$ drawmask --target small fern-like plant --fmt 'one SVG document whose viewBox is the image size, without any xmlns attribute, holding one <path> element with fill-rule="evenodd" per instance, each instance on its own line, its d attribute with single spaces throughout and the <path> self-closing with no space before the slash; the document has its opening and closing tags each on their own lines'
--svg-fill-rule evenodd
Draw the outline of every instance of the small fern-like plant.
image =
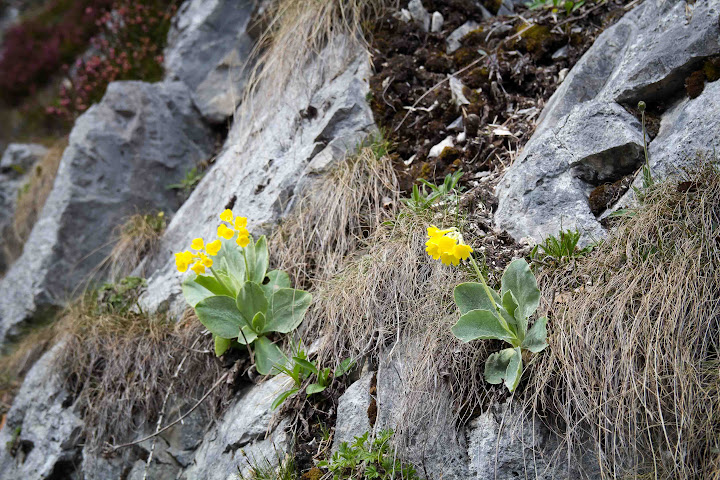
<svg viewBox="0 0 720 480">
<path fill-rule="evenodd" d="M 367 479 L 390 480 L 395 479 L 420 480 L 414 467 L 399 460 L 391 448 L 390 441 L 394 433 L 390 428 L 377 433 L 375 439 L 370 439 L 369 431 L 355 438 L 352 444 L 342 443 L 329 461 L 322 461 L 318 463 L 318 467 L 326 469 L 332 474 L 333 480 Z"/>
<path fill-rule="evenodd" d="M 557 263 L 587 255 L 592 250 L 593 246 L 587 246 L 583 248 L 577 247 L 582 234 L 577 229 L 574 231 L 569 230 L 560 230 L 557 236 L 551 235 L 546 238 L 543 242 L 535 246 L 530 253 L 530 257 L 535 261 L 542 261 L 550 259 Z"/>
<path fill-rule="evenodd" d="M 428 209 L 441 199 L 449 197 L 461 191 L 457 186 L 459 181 L 463 174 L 461 169 L 456 172 L 446 176 L 442 184 L 436 185 L 424 179 L 419 179 L 420 185 L 414 184 L 410 197 L 401 200 L 406 206 L 415 212 L 419 213 Z"/>
<path fill-rule="evenodd" d="M 538 353 L 547 348 L 547 317 L 538 318 L 530 328 L 529 319 L 537 310 L 541 298 L 536 279 L 525 260 L 519 258 L 508 265 L 501 279 L 501 289 L 499 293 L 482 283 L 471 282 L 459 284 L 454 290 L 454 298 L 462 316 L 452 328 L 453 334 L 463 342 L 492 339 L 506 341 L 510 347 L 490 355 L 486 362 L 484 374 L 486 381 L 492 384 L 504 383 L 511 393 L 515 390 L 521 379 L 523 368 L 523 351 Z"/>
</svg>

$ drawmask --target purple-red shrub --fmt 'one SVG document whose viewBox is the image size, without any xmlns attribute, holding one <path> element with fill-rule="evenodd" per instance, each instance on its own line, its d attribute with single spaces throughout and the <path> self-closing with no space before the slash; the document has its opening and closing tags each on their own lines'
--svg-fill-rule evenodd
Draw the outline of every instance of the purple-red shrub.
<svg viewBox="0 0 720 480">
<path fill-rule="evenodd" d="M 110 10 L 114 0 L 49 0 L 38 13 L 9 29 L 5 34 L 2 51 L 0 53 L 0 98 L 8 104 L 17 105 L 26 97 L 48 82 L 60 69 L 64 64 L 72 61 L 87 48 L 90 38 L 97 34 L 100 28 L 98 20 Z"/>
<path fill-rule="evenodd" d="M 70 85 L 61 87 L 59 100 L 54 106 L 48 107 L 48 113 L 60 115 L 66 118 L 71 118 L 87 109 L 91 104 L 100 100 L 109 82 L 118 80 L 139 79 L 147 81 L 156 81 L 161 79 L 163 74 L 163 59 L 162 54 L 171 20 L 177 8 L 175 2 L 168 0 L 117 0 L 112 11 L 107 13 L 97 20 L 101 30 L 98 35 L 91 40 L 94 54 L 88 58 L 78 58 L 71 70 Z"/>
</svg>

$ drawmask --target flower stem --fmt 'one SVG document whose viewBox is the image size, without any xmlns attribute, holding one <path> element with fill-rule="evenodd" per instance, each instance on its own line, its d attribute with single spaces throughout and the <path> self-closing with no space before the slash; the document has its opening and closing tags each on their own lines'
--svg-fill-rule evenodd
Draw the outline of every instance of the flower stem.
<svg viewBox="0 0 720 480">
<path fill-rule="evenodd" d="M 474 269 L 477 276 L 481 283 L 486 294 L 490 300 L 492 305 L 495 305 L 495 301 L 490 291 L 490 289 L 485 280 L 485 278 L 476 262 L 472 255 L 470 255 L 469 260 Z"/>
</svg>

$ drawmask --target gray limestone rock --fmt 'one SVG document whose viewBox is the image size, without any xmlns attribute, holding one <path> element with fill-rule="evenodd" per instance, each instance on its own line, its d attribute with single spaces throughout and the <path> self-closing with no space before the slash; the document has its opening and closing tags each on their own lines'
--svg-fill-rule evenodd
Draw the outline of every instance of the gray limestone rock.
<svg viewBox="0 0 720 480">
<path fill-rule="evenodd" d="M 211 122 L 221 122 L 233 114 L 242 96 L 247 74 L 246 64 L 254 45 L 254 41 L 249 34 L 248 29 L 256 2 L 249 0 L 189 0 L 184 3 L 174 18 L 165 52 L 166 77 L 184 82 L 192 93 L 193 100 L 204 117 Z"/>
<path fill-rule="evenodd" d="M 425 9 L 421 0 L 411 0 L 408 4 L 408 10 L 414 22 L 421 26 L 424 32 L 428 32 L 430 30 L 431 20 L 431 16 L 429 12 Z"/>
<path fill-rule="evenodd" d="M 352 443 L 353 439 L 372 429 L 368 417 L 368 411 L 372 398 L 370 392 L 370 385 L 375 372 L 367 372 L 358 380 L 348 387 L 344 393 L 338 398 L 337 417 L 333 442 L 333 450 L 336 450 L 342 442 Z"/>
<path fill-rule="evenodd" d="M 249 463 L 268 462 L 275 463 L 283 458 L 289 446 L 290 439 L 285 430 L 287 423 L 282 421 L 271 433 L 269 428 L 273 415 L 271 405 L 277 395 L 291 386 L 292 382 L 286 375 L 279 375 L 260 384 L 248 387 L 211 430 L 205 436 L 196 452 L 191 464 L 182 474 L 180 478 L 188 480 L 202 479 L 207 480 L 229 480 L 240 471 L 248 473 Z"/>
<path fill-rule="evenodd" d="M 706 126 L 716 122 L 718 87 L 712 82 L 695 101 L 684 98 L 684 81 L 689 73 L 700 68 L 708 58 L 720 54 L 720 0 L 699 1 L 688 10 L 682 1 L 646 0 L 601 35 L 568 75 L 548 103 L 540 117 L 537 129 L 518 159 L 505 173 L 497 188 L 499 203 L 495 222 L 517 239 L 530 236 L 537 242 L 563 228 L 577 228 L 584 234 L 583 243 L 602 238 L 605 233 L 598 220 L 590 211 L 588 198 L 594 187 L 619 180 L 625 175 L 637 172 L 643 161 L 641 125 L 625 108 L 634 108 L 641 99 L 651 106 L 680 97 L 661 117 L 662 133 L 650 143 L 650 158 L 656 180 L 684 165 L 684 159 L 699 151 L 710 152 L 718 143 L 718 130 Z M 615 207 L 628 204 L 632 196 L 627 194 Z"/>
<path fill-rule="evenodd" d="M 93 106 L 77 120 L 62 158 L 53 189 L 25 246 L 23 253 L 0 282 L 0 343 L 19 334 L 27 322 L 43 316 L 47 310 L 63 305 L 69 296 L 81 290 L 88 281 L 102 279 L 102 272 L 98 267 L 110 252 L 113 230 L 128 216 L 138 211 L 161 210 L 172 212 L 180 205 L 180 198 L 165 186 L 179 181 L 191 167 L 208 158 L 212 151 L 212 137 L 207 127 L 201 123 L 191 101 L 186 87 L 180 83 L 115 82 L 110 84 L 101 102 Z"/>
<path fill-rule="evenodd" d="M 464 480 L 469 478 L 467 447 L 462 429 L 458 430 L 452 415 L 452 403 L 448 390 L 440 385 L 434 391 L 426 392 L 409 391 L 406 380 L 414 363 L 421 353 L 408 342 L 394 349 L 392 356 L 382 355 L 377 374 L 377 417 L 375 430 L 390 428 L 396 430 L 396 440 L 404 442 L 406 459 L 416 466 L 420 472 L 427 472 L 428 478 L 442 478 L 446 480 Z M 411 418 L 404 416 L 412 411 L 415 415 Z M 398 425 L 405 426 L 398 430 Z"/>
<path fill-rule="evenodd" d="M 483 479 L 511 480 L 518 478 L 531 478 L 541 480 L 548 480 L 560 478 L 600 478 L 600 473 L 594 465 L 591 452 L 583 458 L 576 459 L 568 466 L 565 449 L 558 450 L 559 441 L 540 421 L 522 415 L 518 408 L 503 404 L 489 409 L 470 422 L 467 429 L 468 449 L 472 478 Z"/>
<path fill-rule="evenodd" d="M 446 53 L 450 54 L 454 52 L 459 49 L 462 45 L 461 41 L 467 34 L 476 29 L 479 28 L 479 24 L 477 22 L 470 20 L 465 23 L 452 32 L 447 38 L 446 41 L 447 46 L 446 49 Z"/>
<path fill-rule="evenodd" d="M 79 453 L 77 446 L 83 423 L 65 403 L 72 403 L 72 394 L 65 389 L 63 380 L 56 370 L 56 363 L 64 343 L 60 343 L 41 357 L 28 373 L 8 413 L 6 424 L 0 432 L 0 480 L 32 479 L 36 480 L 49 478 L 54 474 L 56 478 L 72 478 Z"/>
</svg>

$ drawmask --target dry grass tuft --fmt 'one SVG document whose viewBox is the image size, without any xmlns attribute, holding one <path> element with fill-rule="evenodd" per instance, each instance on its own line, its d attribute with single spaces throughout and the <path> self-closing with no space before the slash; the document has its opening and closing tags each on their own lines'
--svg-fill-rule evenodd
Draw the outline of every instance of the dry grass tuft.
<svg viewBox="0 0 720 480">
<path fill-rule="evenodd" d="M 105 286 L 96 292 L 88 293 L 65 310 L 57 321 L 26 336 L 8 353 L 0 357 L 0 413 L 8 409 L 25 375 L 35 361 L 55 343 L 65 342 L 58 364 L 70 391 L 74 392 L 74 403 L 85 424 L 85 443 L 95 450 L 106 442 L 121 443 L 129 439 L 136 431 L 144 431 L 146 424 L 156 422 L 166 395 L 172 384 L 172 401 L 178 400 L 174 407 L 186 411 L 226 372 L 221 361 L 214 356 L 212 340 L 190 309 L 177 324 L 163 316 L 133 311 L 143 284 L 141 279 L 129 277 L 118 284 Z M 230 387 L 223 383 L 199 408 L 207 414 L 217 415 L 223 407 Z M 178 366 L 184 360 L 182 370 L 177 379 L 173 378 Z M 166 410 L 166 424 L 174 420 Z"/>
<path fill-rule="evenodd" d="M 17 258 L 22 252 L 23 247 L 53 187 L 56 174 L 64 151 L 67 145 L 67 138 L 56 142 L 49 149 L 46 155 L 34 168 L 30 174 L 28 184 L 24 187 L 19 195 L 14 215 L 13 226 L 14 233 L 13 238 L 6 239 L 4 248 L 9 249 L 9 258 Z"/>
<path fill-rule="evenodd" d="M 67 377 L 77 396 L 75 401 L 84 419 L 87 431 L 86 443 L 95 449 L 107 441 L 120 443 L 148 422 L 155 422 L 162 407 L 164 397 L 173 383 L 173 394 L 187 406 L 195 403 L 224 372 L 221 362 L 214 357 L 211 337 L 203 335 L 204 328 L 190 312 L 178 324 L 164 317 L 126 311 L 98 310 L 96 300 L 90 296 L 67 310 L 57 325 L 57 330 L 67 338 L 62 361 Z M 227 387 L 221 387 L 200 407 L 215 414 Z M 186 355 L 187 357 L 180 375 L 173 380 L 175 370 Z"/>
<path fill-rule="evenodd" d="M 433 391 L 450 388 L 454 411 L 468 414 L 479 404 L 487 401 L 487 387 L 482 378 L 483 361 L 489 353 L 488 342 L 462 343 L 453 336 L 450 329 L 457 319 L 452 293 L 454 286 L 471 278 L 471 272 L 455 267 L 449 267 L 431 259 L 425 252 L 426 229 L 429 224 L 456 225 L 458 220 L 446 212 L 438 214 L 429 211 L 419 214 L 403 209 L 394 222 L 380 227 L 364 242 L 365 248 L 351 260 L 332 278 L 318 285 L 314 302 L 305 321 L 306 335 L 312 339 L 322 337 L 328 339 L 320 353 L 323 363 L 332 364 L 348 357 L 357 358 L 365 357 L 377 363 L 381 351 L 392 357 L 391 345 L 402 345 L 405 391 L 413 392 L 393 414 L 403 415 L 396 429 L 400 435 L 419 424 L 424 425 L 435 415 Z"/>
<path fill-rule="evenodd" d="M 152 252 L 159 243 L 167 223 L 163 211 L 155 213 L 145 214 L 135 214 L 129 217 L 115 232 L 114 246 L 107 260 L 110 267 L 110 279 L 116 281 L 131 274 L 145 256 Z"/>
<path fill-rule="evenodd" d="M 601 453 L 598 463 L 609 478 L 643 477 L 662 478 L 717 478 L 720 473 L 720 362 L 718 358 L 720 310 L 720 172 L 715 166 L 705 165 L 687 174 L 683 182 L 662 184 L 651 192 L 645 204 L 572 272 L 542 274 L 540 282 L 544 295 L 544 308 L 550 312 L 550 346 L 532 370 L 527 388 L 528 408 L 556 418 L 556 428 L 566 434 L 565 457 L 573 451 L 583 453 L 583 440 L 590 439 Z"/>
<path fill-rule="evenodd" d="M 296 205 L 292 213 L 270 237 L 270 249 L 273 253 L 272 257 L 278 268 L 291 272 L 297 285 L 310 286 L 310 281 L 320 281 L 330 278 L 337 272 L 346 256 L 355 251 L 363 242 L 366 237 L 385 221 L 393 217 L 399 204 L 398 182 L 390 158 L 387 154 L 387 145 L 379 139 L 369 146 L 362 147 L 357 154 L 340 163 L 306 190 L 306 194 Z"/>
<path fill-rule="evenodd" d="M 260 22 L 262 33 L 251 56 L 255 60 L 255 66 L 250 70 L 248 86 L 244 92 L 242 106 L 251 108 L 252 103 L 250 99 L 256 97 L 261 85 L 264 92 L 274 92 L 281 95 L 290 79 L 330 42 L 344 37 L 348 41 L 364 45 L 363 26 L 367 23 L 382 17 L 382 13 L 387 6 L 395 4 L 398 0 L 315 0 L 309 1 L 287 0 L 275 0 L 263 14 Z"/>
</svg>

